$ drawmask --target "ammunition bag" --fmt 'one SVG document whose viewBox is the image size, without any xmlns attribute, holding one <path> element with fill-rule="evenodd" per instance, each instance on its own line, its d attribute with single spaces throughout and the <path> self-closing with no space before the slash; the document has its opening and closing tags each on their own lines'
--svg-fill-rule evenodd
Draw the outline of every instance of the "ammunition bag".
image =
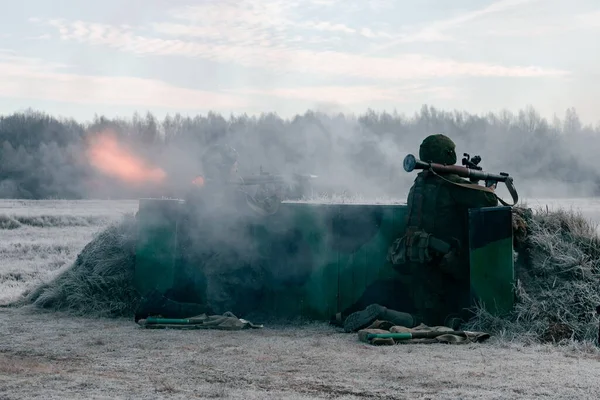
<svg viewBox="0 0 600 400">
<path fill-rule="evenodd" d="M 450 253 L 454 247 L 444 241 L 434 237 L 429 233 L 422 231 L 409 231 L 403 236 L 395 240 L 389 249 L 387 259 L 394 265 L 402 265 L 411 262 L 424 264 L 441 258 Z"/>
</svg>

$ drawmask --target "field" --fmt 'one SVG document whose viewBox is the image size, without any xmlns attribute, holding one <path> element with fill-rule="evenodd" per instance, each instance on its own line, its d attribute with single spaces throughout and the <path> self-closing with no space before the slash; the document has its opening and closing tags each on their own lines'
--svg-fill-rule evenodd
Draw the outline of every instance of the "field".
<svg viewBox="0 0 600 400">
<path fill-rule="evenodd" d="M 0 399 L 41 398 L 45 399 L 96 398 L 292 398 L 381 398 L 385 399 L 416 398 L 471 398 L 494 399 L 533 398 L 600 398 L 600 350 L 575 344 L 560 348 L 506 341 L 498 337 L 479 345 L 405 345 L 390 347 L 374 347 L 360 343 L 355 335 L 342 333 L 326 324 L 267 326 L 263 329 L 239 332 L 142 330 L 130 320 L 76 318 L 58 313 L 48 313 L 25 309 L 0 309 Z M 86 243 L 109 223 L 137 209 L 137 201 L 94 201 L 0 201 L 0 305 L 14 299 L 23 291 L 53 277 L 72 262 Z M 563 201 L 528 200 L 530 206 L 561 206 L 578 208 L 589 218 L 600 223 L 600 201 L 575 199 Z"/>
</svg>

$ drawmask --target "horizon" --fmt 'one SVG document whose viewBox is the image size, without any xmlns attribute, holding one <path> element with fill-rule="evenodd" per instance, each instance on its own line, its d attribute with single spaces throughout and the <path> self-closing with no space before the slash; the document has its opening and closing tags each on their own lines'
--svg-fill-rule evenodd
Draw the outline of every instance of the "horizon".
<svg viewBox="0 0 600 400">
<path fill-rule="evenodd" d="M 0 19 L 0 114 L 5 115 L 30 109 L 81 121 L 93 120 L 95 114 L 114 118 L 149 112 L 161 119 L 168 115 L 191 116 L 210 112 L 227 115 L 274 113 L 285 119 L 311 111 L 359 115 L 369 110 L 411 116 L 425 104 L 441 110 L 481 115 L 508 110 L 515 113 L 532 105 L 544 119 L 563 118 L 568 108 L 575 108 L 584 126 L 600 124 L 599 102 L 594 93 L 600 92 L 600 58 L 594 39 L 600 35 L 600 5 L 591 0 L 560 1 L 522 0 L 479 1 L 458 0 L 450 4 L 440 0 L 415 3 L 385 0 L 308 0 L 288 2 L 277 0 L 127 1 L 108 0 L 101 5 L 67 0 L 58 5 L 39 0 L 24 0 L 6 7 Z"/>
</svg>

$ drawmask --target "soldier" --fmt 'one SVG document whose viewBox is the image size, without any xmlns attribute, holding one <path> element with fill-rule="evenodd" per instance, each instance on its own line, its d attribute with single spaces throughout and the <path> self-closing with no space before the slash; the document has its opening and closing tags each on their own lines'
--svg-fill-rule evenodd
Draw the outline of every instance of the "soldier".
<svg viewBox="0 0 600 400">
<path fill-rule="evenodd" d="M 202 160 L 204 175 L 197 179 L 200 183 L 195 189 L 190 191 L 186 199 L 186 203 L 197 210 L 209 210 L 227 214 L 235 213 L 239 216 L 252 217 L 271 214 L 281 200 L 278 191 L 263 187 L 268 185 L 261 185 L 257 194 L 252 195 L 245 190 L 244 179 L 238 175 L 238 152 L 229 145 L 221 144 L 212 145 L 204 154 Z"/>
<path fill-rule="evenodd" d="M 237 181 L 238 155 L 237 151 L 228 145 L 217 144 L 209 147 L 202 156 L 203 175 L 195 180 L 194 184 L 186 194 L 178 237 L 181 266 L 178 270 L 179 276 L 175 287 L 164 294 L 154 291 L 144 296 L 135 316 L 136 321 L 150 315 L 162 315 L 163 317 L 182 318 L 205 314 L 214 314 L 232 310 L 224 308 L 239 302 L 225 297 L 231 297 L 232 291 L 223 289 L 223 277 L 207 283 L 207 275 L 219 270 L 226 274 L 229 266 L 225 265 L 234 258 L 237 265 L 241 264 L 238 253 L 249 248 L 249 237 L 243 229 L 239 229 L 240 217 L 247 211 L 248 201 L 246 195 L 239 186 L 231 183 Z M 208 296 L 216 302 L 209 307 Z M 247 280 L 253 278 L 247 276 L 249 272 L 245 271 Z M 244 292 L 243 288 L 239 288 L 240 293 Z"/>
<path fill-rule="evenodd" d="M 469 285 L 468 228 L 468 208 L 497 207 L 498 201 L 494 192 L 495 186 L 486 188 L 454 175 L 440 175 L 427 169 L 418 174 L 408 196 L 405 235 L 396 241 L 390 249 L 389 260 L 402 273 L 408 273 L 411 277 L 410 297 L 414 303 L 415 315 L 403 313 L 389 316 L 400 320 L 411 321 L 414 327 L 422 322 L 428 325 L 441 325 L 452 326 L 460 321 L 460 314 L 468 303 Z M 419 152 L 420 159 L 427 162 L 453 166 L 457 160 L 454 142 L 443 134 L 430 135 L 422 142 Z M 351 314 L 344 322 L 346 331 L 355 331 L 368 325 L 376 319 L 383 319 L 391 312 L 380 305 L 374 304 L 364 310 Z M 463 293 L 465 297 L 459 299 L 455 293 Z"/>
<path fill-rule="evenodd" d="M 230 183 L 236 179 L 238 155 L 236 150 L 227 145 L 217 144 L 208 147 L 201 158 L 203 174 L 201 184 L 196 183 L 188 191 L 185 198 L 179 233 L 179 247 L 178 252 L 181 257 L 182 265 L 179 271 L 182 275 L 180 279 L 176 279 L 177 286 L 172 289 L 172 298 L 185 302 L 207 303 L 206 295 L 207 285 L 204 266 L 206 262 L 217 249 L 221 249 L 234 240 L 230 233 L 231 224 L 239 208 L 238 204 L 242 195 L 236 186 Z"/>
<path fill-rule="evenodd" d="M 210 243 L 207 237 L 211 234 L 210 221 L 205 217 L 210 214 L 208 208 L 218 203 L 217 198 L 224 190 L 224 185 L 237 170 L 237 152 L 230 147 L 217 145 L 209 147 L 202 157 L 203 175 L 195 180 L 194 184 L 186 193 L 182 219 L 185 223 L 181 225 L 179 247 L 178 251 L 182 256 L 183 264 L 185 268 L 182 274 L 195 277 L 194 281 L 187 279 L 178 279 L 178 285 L 163 295 L 157 291 L 152 291 L 144 295 L 135 313 L 135 321 L 151 315 L 160 315 L 171 318 L 184 318 L 204 314 L 213 314 L 213 310 L 207 305 L 206 296 L 206 281 L 202 270 L 198 269 L 191 274 L 189 268 L 196 265 L 205 256 L 209 249 L 201 245 Z"/>
<path fill-rule="evenodd" d="M 202 157 L 204 185 L 193 190 L 186 200 L 186 215 L 181 236 L 182 241 L 180 253 L 184 258 L 183 269 L 183 279 L 178 280 L 181 284 L 172 291 L 182 301 L 194 301 L 203 304 L 210 304 L 212 310 L 219 315 L 228 310 L 240 316 L 251 310 L 256 304 L 262 292 L 262 266 L 254 246 L 255 242 L 251 232 L 253 220 L 258 214 L 252 206 L 252 197 L 247 194 L 243 185 L 237 185 L 243 181 L 238 174 L 238 152 L 230 146 L 225 144 L 217 144 L 209 147 Z"/>
<path fill-rule="evenodd" d="M 203 174 L 194 180 L 194 184 L 186 194 L 186 206 L 189 212 L 197 213 L 210 208 L 217 208 L 222 209 L 231 203 L 234 198 L 239 197 L 239 190 L 231 183 L 238 179 L 237 175 L 238 163 L 238 154 L 236 150 L 230 146 L 221 144 L 216 144 L 208 147 L 201 158 Z"/>
</svg>

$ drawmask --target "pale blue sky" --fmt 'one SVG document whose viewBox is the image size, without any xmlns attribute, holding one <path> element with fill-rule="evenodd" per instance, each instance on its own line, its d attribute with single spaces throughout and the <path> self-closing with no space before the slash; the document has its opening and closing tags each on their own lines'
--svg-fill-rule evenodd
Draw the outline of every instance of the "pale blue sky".
<svg viewBox="0 0 600 400">
<path fill-rule="evenodd" d="M 575 107 L 585 124 L 600 122 L 600 2 L 596 0 L 396 0 L 106 0 L 99 2 L 76 0 L 5 0 L 0 15 L 0 113 L 8 113 L 28 107 L 86 120 L 95 114 L 129 116 L 136 110 L 141 112 L 197 114 L 212 110 L 227 113 L 274 111 L 285 117 L 310 109 L 362 112 L 368 108 L 394 110 L 413 114 L 425 103 L 446 109 L 460 109 L 479 113 L 504 109 L 516 110 L 531 104 L 549 119 L 555 112 L 562 118 L 567 107 Z"/>
</svg>

